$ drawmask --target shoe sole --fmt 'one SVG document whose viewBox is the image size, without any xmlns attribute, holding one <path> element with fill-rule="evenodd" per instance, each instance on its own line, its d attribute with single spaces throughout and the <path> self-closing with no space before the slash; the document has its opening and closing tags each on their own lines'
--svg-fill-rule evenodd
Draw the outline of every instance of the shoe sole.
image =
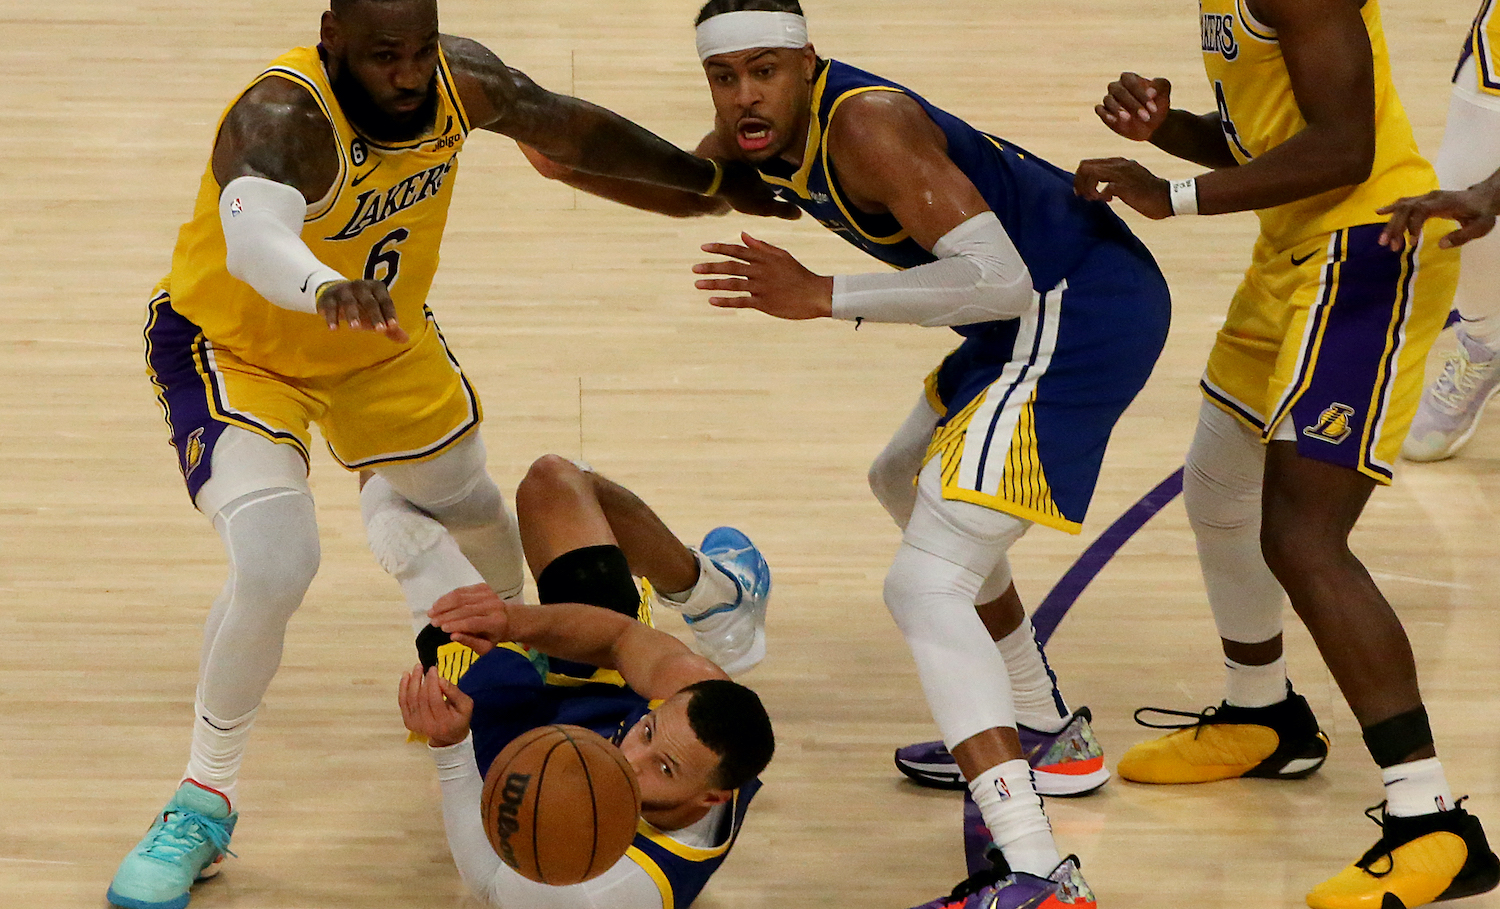
<svg viewBox="0 0 1500 909">
<path fill-rule="evenodd" d="M 111 885 L 107 892 L 106 898 L 111 905 L 125 909 L 184 909 L 190 902 L 190 894 L 184 894 L 179 898 L 173 900 L 157 902 L 145 901 L 119 895 Z"/>
<path fill-rule="evenodd" d="M 1413 457 L 1407 454 L 1403 448 L 1401 455 L 1404 459 L 1416 463 L 1430 463 L 1448 459 L 1456 455 L 1468 442 L 1477 430 L 1486 408 L 1491 399 L 1500 391 L 1500 384 L 1488 392 L 1478 406 L 1473 419 L 1465 430 L 1452 442 L 1445 448 L 1431 456 Z"/>
<path fill-rule="evenodd" d="M 1110 771 L 1102 766 L 1095 770 L 1079 774 L 1049 772 L 1042 769 L 1033 768 L 1034 788 L 1039 795 L 1051 797 L 1072 798 L 1083 797 L 1097 791 L 1105 785 L 1111 777 Z M 967 789 L 967 782 L 953 764 L 939 764 L 908 762 L 898 760 L 894 763 L 901 773 L 918 785 L 928 788 L 951 791 L 961 791 Z"/>
</svg>

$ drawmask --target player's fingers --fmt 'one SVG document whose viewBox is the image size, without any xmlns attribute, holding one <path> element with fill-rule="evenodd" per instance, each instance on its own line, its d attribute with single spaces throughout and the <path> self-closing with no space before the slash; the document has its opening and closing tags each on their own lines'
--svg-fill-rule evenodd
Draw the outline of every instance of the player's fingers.
<svg viewBox="0 0 1500 909">
<path fill-rule="evenodd" d="M 450 635 L 452 640 L 474 650 L 478 655 L 482 656 L 492 650 L 494 646 L 487 638 L 456 632 Z"/>
<path fill-rule="evenodd" d="M 1470 241 L 1486 235 L 1492 231 L 1496 223 L 1495 216 L 1490 215 L 1474 219 L 1465 223 L 1458 229 L 1449 233 L 1439 240 L 1439 244 L 1444 248 L 1453 248 L 1464 244 Z"/>
<path fill-rule="evenodd" d="M 749 296 L 743 296 L 739 297 L 713 297 L 709 298 L 709 303 L 715 307 L 726 308 L 756 308 L 752 302 L 753 298 Z"/>
<path fill-rule="evenodd" d="M 780 253 L 785 254 L 785 250 L 772 244 L 755 238 L 747 233 L 742 232 L 741 236 L 743 241 L 749 249 L 762 252 Z"/>
<path fill-rule="evenodd" d="M 737 259 L 745 260 L 746 256 L 750 254 L 750 250 L 746 247 L 734 244 L 710 243 L 700 247 L 702 251 L 713 254 L 730 256 Z"/>
<path fill-rule="evenodd" d="M 1145 97 L 1145 89 L 1138 83 L 1135 88 L 1125 84 L 1117 83 L 1111 85 L 1111 90 L 1107 100 L 1111 99 L 1124 111 L 1129 115 L 1138 117 L 1143 120 L 1149 119 L 1150 113 L 1148 107 L 1151 103 L 1149 99 Z"/>
<path fill-rule="evenodd" d="M 701 279 L 694 282 L 696 289 L 715 291 L 748 292 L 748 281 L 741 279 Z"/>
<path fill-rule="evenodd" d="M 716 262 L 700 263 L 693 266 L 692 271 L 698 274 L 709 274 L 728 275 L 745 277 L 749 276 L 750 263 L 741 261 L 720 261 Z"/>
</svg>

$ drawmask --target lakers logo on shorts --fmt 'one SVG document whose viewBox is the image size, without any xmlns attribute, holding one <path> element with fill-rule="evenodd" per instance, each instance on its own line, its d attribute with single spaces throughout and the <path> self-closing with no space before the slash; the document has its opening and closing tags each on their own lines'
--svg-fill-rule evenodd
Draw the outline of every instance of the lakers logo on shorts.
<svg viewBox="0 0 1500 909">
<path fill-rule="evenodd" d="M 1338 445 L 1352 433 L 1351 423 L 1356 411 L 1347 405 L 1334 403 L 1322 411 L 1316 424 L 1305 429 L 1304 435 Z"/>
<path fill-rule="evenodd" d="M 206 449 L 202 440 L 203 428 L 197 428 L 188 437 L 182 459 L 182 473 L 186 476 L 190 475 L 199 465 Z"/>
</svg>

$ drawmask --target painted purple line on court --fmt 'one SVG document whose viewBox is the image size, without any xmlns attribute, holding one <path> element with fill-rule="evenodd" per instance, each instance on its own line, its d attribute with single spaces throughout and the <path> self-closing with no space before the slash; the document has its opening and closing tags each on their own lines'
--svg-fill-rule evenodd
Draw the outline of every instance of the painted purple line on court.
<svg viewBox="0 0 1500 909">
<path fill-rule="evenodd" d="M 1183 467 L 1178 469 L 1144 496 L 1106 529 L 1085 551 L 1059 580 L 1031 616 L 1038 642 L 1045 644 L 1079 596 L 1122 547 L 1153 517 L 1183 491 Z"/>
</svg>

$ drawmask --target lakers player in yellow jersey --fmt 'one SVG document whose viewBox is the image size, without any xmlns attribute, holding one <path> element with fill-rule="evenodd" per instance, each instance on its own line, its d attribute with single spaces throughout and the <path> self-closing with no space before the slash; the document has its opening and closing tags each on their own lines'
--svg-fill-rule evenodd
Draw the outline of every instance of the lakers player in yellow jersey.
<svg viewBox="0 0 1500 909">
<path fill-rule="evenodd" d="M 1186 466 L 1185 499 L 1228 668 L 1224 703 L 1198 714 L 1176 711 L 1178 731 L 1131 748 L 1118 765 L 1124 778 L 1151 783 L 1199 782 L 1243 776 L 1296 780 L 1318 769 L 1329 744 L 1312 713 L 1287 680 L 1282 647 L 1283 591 L 1306 625 L 1358 721 L 1386 785 L 1381 839 L 1355 863 L 1311 891 L 1307 902 L 1316 909 L 1395 909 L 1490 890 L 1500 879 L 1500 868 L 1477 819 L 1456 804 L 1436 755 L 1410 645 L 1399 620 L 1348 545 L 1348 537 L 1375 486 L 1387 483 L 1420 395 L 1425 357 L 1447 314 L 1457 278 L 1457 253 L 1432 238 L 1398 252 L 1380 242 L 1385 219 L 1376 211 L 1396 198 L 1436 189 L 1434 171 L 1419 155 L 1391 79 L 1377 0 L 1200 0 L 1201 50 L 1218 109 L 1202 116 L 1171 108 L 1169 82 L 1124 73 L 1095 111 L 1116 132 L 1212 170 L 1171 183 L 1126 158 L 1084 161 L 1077 172 L 1076 189 L 1087 198 L 1119 199 L 1153 219 L 1255 210 L 1262 224 L 1249 269 L 1233 300 L 1202 379 L 1204 402 Z"/>
<path fill-rule="evenodd" d="M 434 538 L 398 534 L 368 517 L 393 496 L 405 500 L 451 531 L 486 583 L 502 596 L 520 592 L 524 564 L 514 522 L 484 468 L 480 403 L 426 308 L 461 147 L 474 128 L 506 134 L 571 167 L 703 194 L 758 213 L 784 211 L 750 167 L 701 160 L 600 107 L 544 91 L 475 41 L 440 34 L 435 0 L 332 0 L 317 45 L 278 57 L 230 106 L 220 124 L 192 218 L 181 230 L 170 271 L 151 299 L 146 334 L 148 365 L 193 503 L 214 523 L 229 557 L 230 576 L 209 615 L 202 652 L 189 763 L 175 796 L 120 867 L 108 892 L 111 903 L 132 909 L 181 909 L 193 882 L 216 871 L 237 820 L 236 782 L 247 735 L 280 658 L 284 633 L 319 564 L 318 538 L 306 476 L 310 425 L 317 424 L 338 462 L 373 475 L 362 489 L 367 528 L 386 568 L 399 578 Z"/>
</svg>

